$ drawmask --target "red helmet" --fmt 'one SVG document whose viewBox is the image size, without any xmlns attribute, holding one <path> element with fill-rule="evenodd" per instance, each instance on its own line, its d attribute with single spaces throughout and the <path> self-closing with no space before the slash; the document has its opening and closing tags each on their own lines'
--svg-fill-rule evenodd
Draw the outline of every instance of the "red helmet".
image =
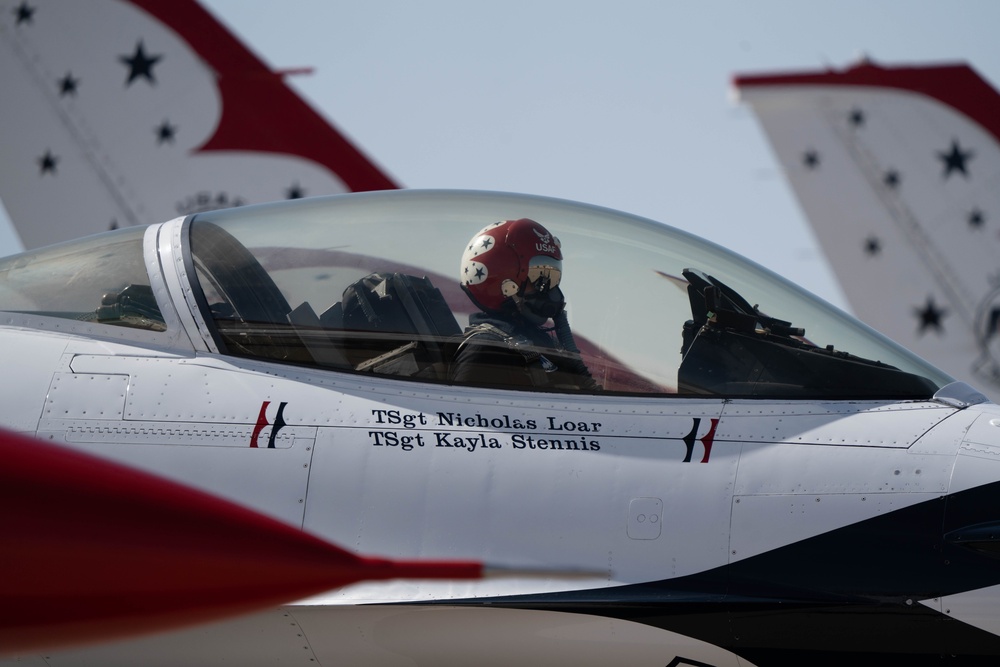
<svg viewBox="0 0 1000 667">
<path fill-rule="evenodd" d="M 540 224 L 530 219 L 524 218 L 494 223 L 481 230 L 469 242 L 462 258 L 460 280 L 464 289 L 480 309 L 499 312 L 508 298 L 522 293 L 527 283 L 535 285 L 537 291 L 556 288 L 561 280 L 562 258 L 559 240 Z"/>
</svg>

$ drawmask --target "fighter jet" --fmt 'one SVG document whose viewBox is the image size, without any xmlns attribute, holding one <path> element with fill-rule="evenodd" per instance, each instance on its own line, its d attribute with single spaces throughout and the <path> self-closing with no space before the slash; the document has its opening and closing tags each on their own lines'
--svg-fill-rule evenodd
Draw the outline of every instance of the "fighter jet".
<svg viewBox="0 0 1000 667">
<path fill-rule="evenodd" d="M 790 665 L 881 659 L 970 662 L 999 655 L 1000 407 L 845 314 L 729 251 L 655 221 L 575 202 L 498 193 L 402 190 L 330 196 L 196 213 L 153 225 L 129 227 L 0 260 L 0 360 L 7 379 L 0 397 L 0 423 L 8 429 L 162 476 L 213 494 L 353 551 L 399 559 L 465 560 L 544 568 L 569 566 L 597 574 L 577 580 L 546 576 L 463 582 L 417 581 L 361 583 L 233 621 L 97 647 L 21 655 L 0 664 L 468 664 Z M 489 276 L 511 220 L 534 222 L 526 265 L 564 295 L 564 314 L 541 325 L 561 343 L 511 345 L 535 369 L 585 364 L 595 384 L 580 388 L 456 380 L 453 364 L 482 305 L 466 291 Z"/>
</svg>

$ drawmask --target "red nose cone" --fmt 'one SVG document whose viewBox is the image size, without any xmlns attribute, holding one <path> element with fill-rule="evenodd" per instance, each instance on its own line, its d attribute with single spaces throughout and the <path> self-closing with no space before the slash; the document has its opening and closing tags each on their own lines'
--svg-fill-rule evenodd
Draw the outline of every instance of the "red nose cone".
<svg viewBox="0 0 1000 667">
<path fill-rule="evenodd" d="M 0 578 L 0 655 L 106 639 L 191 624 L 262 609 L 363 580 L 398 578 L 480 578 L 482 566 L 471 562 L 430 562 L 404 563 L 359 557 L 302 531 L 216 497 L 126 467 L 25 437 L 0 431 L 0 570 L 6 574 Z"/>
</svg>

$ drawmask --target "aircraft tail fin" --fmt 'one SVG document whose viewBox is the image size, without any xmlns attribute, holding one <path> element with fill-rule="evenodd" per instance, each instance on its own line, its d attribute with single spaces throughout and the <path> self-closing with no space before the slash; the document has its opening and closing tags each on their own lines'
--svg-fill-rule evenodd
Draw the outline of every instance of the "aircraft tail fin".
<svg viewBox="0 0 1000 667">
<path fill-rule="evenodd" d="M 284 75 L 269 68 L 195 0 L 97 0 L 87 3 L 67 3 L 56 0 L 26 0 L 0 15 L 0 136 L 0 196 L 26 249 L 111 228 L 155 222 L 201 210 L 311 195 L 397 188 L 397 183 L 285 84 Z"/>
<path fill-rule="evenodd" d="M 733 83 L 742 100 L 750 105 L 766 134 L 782 169 L 829 260 L 856 316 L 963 381 L 1000 391 L 1000 110 L 1000 94 L 965 63 L 885 68 L 866 60 L 844 70 L 736 76 Z"/>
</svg>

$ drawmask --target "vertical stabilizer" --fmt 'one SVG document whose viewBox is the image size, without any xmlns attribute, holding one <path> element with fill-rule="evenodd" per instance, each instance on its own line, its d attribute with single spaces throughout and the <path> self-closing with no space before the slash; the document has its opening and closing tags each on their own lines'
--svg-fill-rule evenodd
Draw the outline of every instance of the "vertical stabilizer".
<svg viewBox="0 0 1000 667">
<path fill-rule="evenodd" d="M 395 188 L 397 184 L 285 84 L 281 75 L 268 68 L 195 0 L 91 0 L 83 3 L 54 0 L 20 0 L 5 5 L 0 22 L 0 196 L 26 249 L 121 226 L 151 223 L 200 210 L 312 195 Z"/>
<path fill-rule="evenodd" d="M 737 76 L 734 82 L 742 100 L 752 107 L 770 141 L 780 165 L 821 244 L 856 315 L 879 330 L 958 378 L 1000 396 L 1000 93 L 964 63 L 909 67 L 884 67 L 865 61 L 842 71 Z"/>
</svg>

